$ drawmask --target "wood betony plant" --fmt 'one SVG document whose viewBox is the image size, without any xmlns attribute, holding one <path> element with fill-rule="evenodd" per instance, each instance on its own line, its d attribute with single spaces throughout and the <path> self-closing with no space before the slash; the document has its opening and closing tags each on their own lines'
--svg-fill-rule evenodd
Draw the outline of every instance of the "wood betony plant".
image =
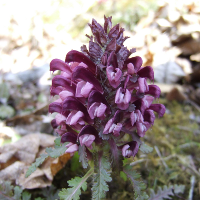
<svg viewBox="0 0 200 200">
<path fill-rule="evenodd" d="M 147 84 L 154 81 L 154 72 L 151 66 L 142 67 L 142 58 L 137 56 L 132 56 L 136 49 L 128 50 L 123 43 L 128 37 L 123 36 L 124 29 L 120 28 L 119 24 L 112 27 L 111 17 L 104 17 L 105 21 L 103 27 L 93 19 L 90 25 L 93 36 L 86 35 L 89 39 L 89 50 L 84 44 L 81 48 L 81 52 L 74 50 L 68 52 L 64 61 L 57 59 L 52 60 L 50 64 L 50 71 L 61 70 L 60 75 L 56 75 L 52 80 L 52 86 L 50 92 L 52 96 L 58 95 L 57 100 L 49 105 L 49 113 L 58 113 L 51 123 L 53 127 L 61 137 L 61 143 L 66 143 L 65 152 L 73 155 L 77 150 L 79 155 L 79 159 L 82 164 L 83 168 L 88 168 L 88 172 L 82 178 L 78 177 L 68 182 L 71 188 L 62 190 L 59 195 L 61 199 L 78 199 L 82 189 L 86 191 L 87 185 L 86 181 L 89 177 L 93 177 L 92 195 L 92 199 L 100 199 L 105 198 L 106 193 L 109 189 L 107 183 L 112 181 L 111 172 L 117 172 L 124 171 L 133 184 L 134 188 L 135 197 L 143 196 L 139 188 L 145 186 L 135 179 L 137 178 L 134 171 L 130 165 L 123 165 L 123 158 L 135 157 L 139 149 L 143 144 L 141 138 L 154 123 L 156 111 L 161 118 L 165 112 L 165 106 L 161 104 L 153 104 L 154 99 L 159 98 L 161 92 L 159 87 L 154 84 Z"/>
</svg>

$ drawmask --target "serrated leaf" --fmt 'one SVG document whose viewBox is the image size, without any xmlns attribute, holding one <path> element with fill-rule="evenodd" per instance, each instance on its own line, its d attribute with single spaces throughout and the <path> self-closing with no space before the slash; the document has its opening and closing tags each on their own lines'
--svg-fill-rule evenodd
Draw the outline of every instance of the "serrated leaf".
<svg viewBox="0 0 200 200">
<path fill-rule="evenodd" d="M 85 176 L 81 178 L 79 177 L 75 177 L 75 178 L 68 181 L 69 186 L 73 188 L 71 188 L 65 189 L 65 188 L 61 191 L 59 192 L 59 196 L 61 200 L 78 200 L 81 198 L 79 197 L 81 193 L 81 187 L 85 192 L 87 188 L 87 184 L 86 179 L 87 181 L 88 177 L 90 177 L 93 172 L 93 169 L 90 169 L 85 175 Z"/>
<path fill-rule="evenodd" d="M 4 119 L 7 118 L 12 117 L 15 113 L 15 111 L 11 106 L 7 105 L 1 105 L 0 108 L 0 118 Z"/>
<path fill-rule="evenodd" d="M 94 176 L 93 181 L 94 179 L 94 183 L 92 189 L 92 199 L 95 200 L 99 200 L 106 197 L 105 196 L 106 192 L 110 190 L 109 189 L 107 182 L 111 182 L 112 181 L 111 174 L 111 167 L 110 162 L 107 156 L 103 155 L 98 155 L 98 159 L 97 157 L 98 162 L 94 163 L 96 164 L 95 169 L 97 172 Z"/>
<path fill-rule="evenodd" d="M 79 147 L 79 162 L 81 162 L 83 167 L 83 168 L 87 168 L 88 167 L 88 163 L 87 154 L 86 152 L 85 145 L 81 146 L 80 144 Z"/>
<path fill-rule="evenodd" d="M 151 191 L 150 199 L 148 200 L 164 200 L 164 198 L 169 199 L 173 199 L 169 196 L 174 196 L 174 195 L 175 192 L 176 194 L 181 193 L 183 193 L 185 188 L 185 186 L 183 185 L 170 185 L 169 187 L 165 186 L 164 185 L 163 189 L 160 187 L 158 187 L 158 190 L 156 194 L 155 193 L 151 188 L 150 193 Z M 173 191 L 171 190 L 174 190 L 174 192 L 173 194 Z"/>
<path fill-rule="evenodd" d="M 26 178 L 32 174 L 37 168 L 38 167 L 41 165 L 48 156 L 48 154 L 41 154 L 39 158 L 36 159 L 36 160 L 28 169 L 25 176 Z"/>
<path fill-rule="evenodd" d="M 135 193 L 135 197 L 140 198 L 138 199 L 142 199 L 143 194 L 142 193 L 142 189 L 143 191 L 146 187 L 146 186 L 142 181 L 136 180 L 138 179 L 142 176 L 136 172 L 130 165 L 125 165 L 124 168 L 124 170 L 123 170 L 131 181 L 133 185 L 133 188 Z"/>
<path fill-rule="evenodd" d="M 52 185 L 48 188 L 46 188 L 42 189 L 41 193 L 45 198 L 46 196 L 46 199 L 50 200 L 54 200 L 58 198 L 58 192 L 59 192 L 55 186 L 53 185 Z"/>
<path fill-rule="evenodd" d="M 144 193 L 142 195 L 137 197 L 135 200 L 149 200 L 149 197 L 146 192 L 142 192 Z"/>
<path fill-rule="evenodd" d="M 144 153 L 149 153 L 153 151 L 153 148 L 149 146 L 143 142 L 142 144 L 141 144 L 139 149 Z"/>
<path fill-rule="evenodd" d="M 56 158 L 64 154 L 66 150 L 66 143 L 63 144 L 59 146 L 57 145 L 56 144 L 55 148 L 50 148 L 52 147 L 46 148 L 46 152 L 48 155 L 49 156 L 53 158 Z"/>
<path fill-rule="evenodd" d="M 18 186 L 15 186 L 14 189 L 14 199 L 19 200 L 21 200 L 21 196 L 23 189 Z"/>
<path fill-rule="evenodd" d="M 61 137 L 59 137 L 54 140 L 55 148 L 61 146 Z"/>
<path fill-rule="evenodd" d="M 12 195 L 13 197 L 13 187 L 10 182 L 11 181 L 7 181 L 3 182 L 1 180 L 0 185 L 0 199 L 5 200 L 9 200 Z"/>
<path fill-rule="evenodd" d="M 22 200 L 30 200 L 31 198 L 31 194 L 29 192 L 25 191 L 22 193 Z"/>
</svg>

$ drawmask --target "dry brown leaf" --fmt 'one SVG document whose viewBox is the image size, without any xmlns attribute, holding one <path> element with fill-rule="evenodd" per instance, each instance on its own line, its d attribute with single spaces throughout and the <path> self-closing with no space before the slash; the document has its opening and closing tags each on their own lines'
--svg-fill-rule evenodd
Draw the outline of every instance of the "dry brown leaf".
<svg viewBox="0 0 200 200">
<path fill-rule="evenodd" d="M 182 102 L 187 99 L 186 95 L 177 88 L 176 87 L 174 88 L 168 93 L 166 97 L 168 101 L 172 101 L 175 100 L 181 102 Z"/>
<path fill-rule="evenodd" d="M 58 171 L 63 168 L 68 161 L 71 157 L 69 153 L 67 153 L 63 155 L 58 158 L 53 162 L 52 161 L 51 167 L 51 171 L 53 176 L 55 176 Z"/>
</svg>

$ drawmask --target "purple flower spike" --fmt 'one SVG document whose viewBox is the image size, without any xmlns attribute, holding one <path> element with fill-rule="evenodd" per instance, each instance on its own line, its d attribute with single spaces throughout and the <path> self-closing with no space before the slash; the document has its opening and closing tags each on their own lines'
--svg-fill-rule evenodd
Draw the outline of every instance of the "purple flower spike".
<svg viewBox="0 0 200 200">
<path fill-rule="evenodd" d="M 158 113 L 158 116 L 161 117 L 163 116 L 166 110 L 165 106 L 162 104 L 153 104 L 148 108 Z"/>
<path fill-rule="evenodd" d="M 66 151 L 72 155 L 78 150 L 82 149 L 80 157 L 81 162 L 86 166 L 86 162 L 85 158 L 93 160 L 101 157 L 104 151 L 110 151 L 113 158 L 113 165 L 117 168 L 121 168 L 120 158 L 118 148 L 123 156 L 127 158 L 135 156 L 141 143 L 140 137 L 144 137 L 147 131 L 154 123 L 155 117 L 157 111 L 159 117 L 163 116 L 166 110 L 164 105 L 160 104 L 152 104 L 155 99 L 159 98 L 161 93 L 160 88 L 156 85 L 149 85 L 146 80 L 154 81 L 154 72 L 152 66 L 142 67 L 143 62 L 141 56 L 131 57 L 129 56 L 137 51 L 134 48 L 129 50 L 124 45 L 124 41 L 130 37 L 123 36 L 125 29 L 116 24 L 113 28 L 111 21 L 112 17 L 104 17 L 105 22 L 103 27 L 94 19 L 89 25 L 93 34 L 92 36 L 86 35 L 89 39 L 89 48 L 83 45 L 80 52 L 73 50 L 67 53 L 65 62 L 55 58 L 50 64 L 50 71 L 61 70 L 60 75 L 55 76 L 52 80 L 52 85 L 50 91 L 51 96 L 58 95 L 58 99 L 49 105 L 49 113 L 57 112 L 55 119 L 51 121 L 52 126 L 61 137 L 61 142 L 70 142 L 66 147 Z M 132 137 L 122 137 L 129 133 Z M 128 140 L 126 142 L 122 141 L 124 139 Z"/>
<path fill-rule="evenodd" d="M 88 67 L 89 71 L 90 70 L 94 75 L 96 71 L 96 67 L 94 63 L 86 56 L 82 53 L 75 50 L 71 50 L 73 51 L 68 52 L 65 59 L 65 62 L 77 62 L 81 63 L 81 62 L 85 63 Z"/>
<path fill-rule="evenodd" d="M 122 110 L 126 110 L 128 108 L 130 100 L 131 100 L 131 94 L 127 88 L 124 93 L 123 91 L 122 93 L 123 89 L 121 87 L 117 90 L 115 98 L 115 103 L 117 104 L 118 108 Z"/>
<path fill-rule="evenodd" d="M 73 71 L 72 79 L 74 80 L 79 79 L 81 79 L 92 84 L 99 92 L 103 94 L 104 91 L 103 90 L 100 83 L 99 82 L 90 71 L 89 71 L 85 68 L 81 66 L 77 66 Z"/>
<path fill-rule="evenodd" d="M 138 143 L 135 141 L 131 141 L 133 142 L 130 142 L 120 147 L 122 151 L 122 155 L 126 158 L 130 158 L 131 156 L 135 157 L 136 153 L 137 154 L 139 147 Z"/>
<path fill-rule="evenodd" d="M 58 59 L 55 59 L 51 61 L 50 66 L 50 71 L 54 71 L 53 72 L 57 70 L 60 70 L 67 73 L 67 74 L 71 74 L 72 72 L 69 65 L 63 61 Z"/>
<path fill-rule="evenodd" d="M 122 75 L 122 71 L 118 68 L 117 67 L 114 71 L 114 68 L 112 66 L 108 66 L 110 67 L 107 67 L 106 71 L 108 79 L 110 84 L 113 88 L 117 88 L 119 85 L 121 81 L 121 79 L 120 81 Z"/>
</svg>

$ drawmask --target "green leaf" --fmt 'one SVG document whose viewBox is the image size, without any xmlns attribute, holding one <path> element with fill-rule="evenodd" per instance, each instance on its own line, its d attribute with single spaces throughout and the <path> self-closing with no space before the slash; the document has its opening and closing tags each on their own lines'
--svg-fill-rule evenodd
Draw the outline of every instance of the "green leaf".
<svg viewBox="0 0 200 200">
<path fill-rule="evenodd" d="M 137 197 L 135 200 L 149 200 L 149 197 L 146 192 L 143 192 L 143 194 Z"/>
<path fill-rule="evenodd" d="M 11 106 L 7 105 L 1 105 L 0 108 L 0 118 L 4 119 L 7 118 L 14 116 L 15 112 L 15 111 Z"/>
<path fill-rule="evenodd" d="M 151 196 L 150 194 L 150 199 L 148 200 L 164 200 L 164 198 L 167 199 L 171 199 L 170 195 L 171 196 L 175 196 L 174 195 L 175 192 L 175 194 L 183 193 L 185 188 L 185 186 L 183 185 L 170 185 L 169 187 L 165 186 L 164 185 L 163 189 L 160 187 L 158 187 L 158 190 L 156 194 L 155 193 L 152 189 L 150 190 Z M 173 194 L 173 190 L 174 192 Z"/>
<path fill-rule="evenodd" d="M 10 200 L 10 197 L 13 196 L 13 187 L 10 182 L 11 181 L 7 181 L 3 182 L 0 182 L 0 199 L 3 200 Z"/>
<path fill-rule="evenodd" d="M 30 200 L 31 198 L 31 194 L 29 192 L 25 191 L 24 191 L 22 195 L 22 200 Z"/>
<path fill-rule="evenodd" d="M 104 155 L 98 154 L 97 157 L 97 162 L 95 163 L 96 167 L 95 165 L 96 174 L 95 174 L 93 179 L 94 183 L 92 189 L 92 199 L 95 200 L 99 200 L 106 197 L 105 196 L 106 192 L 109 191 L 109 190 L 107 182 L 111 182 L 112 181 L 111 174 L 111 166 L 110 161 L 108 157 Z"/>
<path fill-rule="evenodd" d="M 52 185 L 48 188 L 41 189 L 43 190 L 40 192 L 45 198 L 46 196 L 46 199 L 50 200 L 54 200 L 58 198 L 58 192 L 59 192 L 55 186 L 53 185 Z"/>
<path fill-rule="evenodd" d="M 153 151 L 153 148 L 147 145 L 143 142 L 140 146 L 140 150 L 144 153 L 149 153 Z"/>
<path fill-rule="evenodd" d="M 83 168 L 87 168 L 88 167 L 88 163 L 87 154 L 86 152 L 85 145 L 81 146 L 80 144 L 79 147 L 79 162 L 81 162 L 83 167 Z"/>
<path fill-rule="evenodd" d="M 19 200 L 21 200 L 21 196 L 23 189 L 18 186 L 15 186 L 14 189 L 14 199 Z"/>
<path fill-rule="evenodd" d="M 142 194 L 142 189 L 143 191 L 146 187 L 146 186 L 142 181 L 136 180 L 138 179 L 142 176 L 136 172 L 130 165 L 126 165 L 125 167 L 124 165 L 124 170 L 123 170 L 131 181 L 133 185 L 133 188 L 135 193 L 135 197 L 139 198 L 137 199 L 143 199 L 141 198 L 145 199 L 141 196 L 144 196 L 144 194 Z"/>
<path fill-rule="evenodd" d="M 37 168 L 38 167 L 41 165 L 48 156 L 48 154 L 41 154 L 39 158 L 37 158 L 35 162 L 31 165 L 27 171 L 25 176 L 26 178 L 32 174 Z"/>
<path fill-rule="evenodd" d="M 25 192 L 23 192 L 23 194 L 22 193 L 23 189 L 18 186 L 13 187 L 9 181 L 1 182 L 0 180 L 0 199 L 3 200 L 30 200 L 30 198 L 23 199 L 23 195 Z M 31 196 L 28 192 L 27 195 Z M 14 193 L 13 195 L 13 191 L 14 189 Z M 21 194 L 22 195 L 22 199 L 21 196 Z"/>
<path fill-rule="evenodd" d="M 56 158 L 60 156 L 65 153 L 66 149 L 66 144 L 68 143 L 61 144 L 60 142 L 61 138 L 59 137 L 60 138 L 56 138 L 54 142 L 55 144 L 55 148 L 50 148 L 52 147 L 46 148 L 47 155 L 48 154 L 50 157 L 55 158 Z"/>
<path fill-rule="evenodd" d="M 65 189 L 65 188 L 61 191 L 59 192 L 59 196 L 61 200 L 78 200 L 81 198 L 79 197 L 81 193 L 81 187 L 85 192 L 87 188 L 87 184 L 86 180 L 90 177 L 93 172 L 93 169 L 90 169 L 85 175 L 85 176 L 81 178 L 79 177 L 75 177 L 75 178 L 68 181 L 68 183 L 71 188 Z"/>
<path fill-rule="evenodd" d="M 31 175 L 37 168 L 38 167 L 43 163 L 45 159 L 49 156 L 53 158 L 56 158 L 60 156 L 65 153 L 66 149 L 66 143 L 62 144 L 60 144 L 60 138 L 56 138 L 58 139 L 55 139 L 54 144 L 55 142 L 55 148 L 46 148 L 46 153 L 48 154 L 41 154 L 39 158 L 37 158 L 35 162 L 30 166 L 27 172 L 25 177 L 27 177 Z"/>
</svg>

